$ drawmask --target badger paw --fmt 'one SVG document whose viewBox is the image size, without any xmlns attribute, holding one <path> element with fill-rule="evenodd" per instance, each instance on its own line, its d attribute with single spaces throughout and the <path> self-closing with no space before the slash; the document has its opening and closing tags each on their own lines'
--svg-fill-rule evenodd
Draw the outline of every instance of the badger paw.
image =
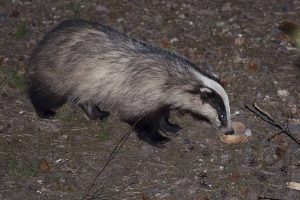
<svg viewBox="0 0 300 200">
<path fill-rule="evenodd" d="M 165 147 L 166 145 L 170 140 L 169 138 L 162 135 L 158 132 L 157 131 L 153 132 L 150 132 L 152 133 L 146 132 L 138 133 L 138 138 L 146 142 L 151 145 L 161 148 Z"/>
<path fill-rule="evenodd" d="M 44 119 L 53 119 L 56 114 L 56 112 L 51 110 L 43 111 L 39 111 L 41 110 L 37 111 L 37 114 L 39 118 Z"/>
<path fill-rule="evenodd" d="M 102 120 L 108 118 L 108 116 L 111 114 L 108 112 L 100 110 L 101 109 L 97 106 L 93 104 L 87 103 L 83 103 L 78 105 L 80 105 L 80 106 L 85 112 L 90 119 L 94 120 L 98 119 Z"/>
<path fill-rule="evenodd" d="M 177 136 L 181 133 L 183 132 L 182 128 L 176 124 L 172 124 L 168 122 L 164 122 L 160 124 L 160 130 L 167 135 Z"/>
</svg>

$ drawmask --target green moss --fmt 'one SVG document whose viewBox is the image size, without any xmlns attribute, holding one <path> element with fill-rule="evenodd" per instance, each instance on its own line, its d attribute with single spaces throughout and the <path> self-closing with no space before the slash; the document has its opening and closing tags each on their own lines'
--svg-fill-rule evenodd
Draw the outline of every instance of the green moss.
<svg viewBox="0 0 300 200">
<path fill-rule="evenodd" d="M 4 6 L 8 4 L 9 2 L 9 0 L 0 0 L 0 6 Z"/>
<path fill-rule="evenodd" d="M 80 13 L 81 9 L 81 2 L 79 1 L 73 1 L 69 3 L 68 8 L 69 9 L 72 11 L 73 11 L 74 14 L 77 15 Z"/>
<path fill-rule="evenodd" d="M 23 23 L 20 23 L 17 27 L 15 34 L 16 39 L 21 39 L 25 37 L 27 33 L 27 28 L 25 22 L 21 22 Z"/>
<path fill-rule="evenodd" d="M 9 165 L 9 170 L 8 172 L 10 176 L 32 176 L 36 175 L 37 171 L 37 168 L 33 167 L 30 163 L 14 159 L 10 159 L 9 162 L 8 167 Z"/>
<path fill-rule="evenodd" d="M 7 85 L 11 87 L 15 88 L 21 92 L 25 92 L 26 86 L 24 76 L 24 74 L 20 72 L 15 70 L 13 71 L 7 72 L 0 69 L 0 89 Z"/>
<path fill-rule="evenodd" d="M 6 84 L 12 87 L 14 87 L 18 90 L 22 92 L 26 91 L 25 90 L 25 82 L 23 74 L 17 72 L 17 71 L 14 71 L 6 73 Z"/>
<path fill-rule="evenodd" d="M 96 137 L 101 141 L 107 141 L 109 139 L 109 135 L 107 123 L 104 121 L 105 122 L 101 122 L 100 128 L 100 132 L 98 133 Z"/>
</svg>

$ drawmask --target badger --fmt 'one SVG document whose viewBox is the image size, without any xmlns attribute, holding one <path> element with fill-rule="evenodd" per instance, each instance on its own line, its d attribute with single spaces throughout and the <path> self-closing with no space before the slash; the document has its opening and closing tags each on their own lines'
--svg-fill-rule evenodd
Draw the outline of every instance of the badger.
<svg viewBox="0 0 300 200">
<path fill-rule="evenodd" d="M 170 140 L 168 135 L 177 134 L 182 131 L 181 127 L 169 121 L 170 111 L 179 110 L 186 112 L 199 119 L 206 119 L 215 127 L 219 128 L 226 134 L 234 134 L 231 126 L 230 111 L 228 96 L 216 75 L 195 65 L 184 57 L 172 52 L 132 38 L 103 24 L 76 19 L 63 21 L 44 36 L 31 55 L 26 76 L 29 97 L 38 116 L 42 118 L 51 118 L 56 114 L 55 110 L 68 101 L 74 102 L 82 108 L 91 120 L 108 118 L 112 111 L 118 113 L 119 119 L 133 126 L 139 138 L 152 145 L 163 147 Z"/>
</svg>

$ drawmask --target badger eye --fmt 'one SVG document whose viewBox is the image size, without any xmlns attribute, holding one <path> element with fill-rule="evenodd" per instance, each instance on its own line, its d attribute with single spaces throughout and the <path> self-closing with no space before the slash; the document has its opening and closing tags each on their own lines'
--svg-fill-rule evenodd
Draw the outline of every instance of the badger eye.
<svg viewBox="0 0 300 200">
<path fill-rule="evenodd" d="M 221 118 L 224 118 L 224 115 L 220 115 Z"/>
</svg>

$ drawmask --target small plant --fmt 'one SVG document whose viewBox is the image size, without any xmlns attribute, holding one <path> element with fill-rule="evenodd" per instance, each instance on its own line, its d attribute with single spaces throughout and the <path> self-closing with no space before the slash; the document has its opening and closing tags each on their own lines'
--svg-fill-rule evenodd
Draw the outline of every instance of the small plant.
<svg viewBox="0 0 300 200">
<path fill-rule="evenodd" d="M 17 31 L 16 29 L 15 35 L 17 39 L 22 39 L 27 34 L 27 30 L 26 26 L 24 22 L 23 22 L 17 26 Z"/>
<path fill-rule="evenodd" d="M 12 159 L 11 161 L 10 159 L 8 166 L 9 164 L 9 175 L 12 176 L 32 176 L 36 175 L 37 171 L 37 169 L 33 167 L 30 163 L 22 161 L 16 160 L 17 159 Z"/>
<path fill-rule="evenodd" d="M 9 77 L 9 82 L 15 86 L 17 90 L 18 89 L 20 91 L 25 91 L 25 82 L 23 74 L 18 73 L 17 71 L 14 71 L 10 73 L 8 79 Z"/>
<path fill-rule="evenodd" d="M 81 7 L 80 2 L 77 1 L 73 2 L 74 1 L 70 2 L 69 6 L 68 4 L 69 9 L 73 11 L 75 15 L 78 15 L 80 13 Z"/>
<path fill-rule="evenodd" d="M 101 122 L 100 131 L 97 135 L 96 137 L 101 141 L 107 141 L 109 137 L 108 129 L 107 124 L 106 122 Z"/>
<path fill-rule="evenodd" d="M 7 85 L 10 87 L 15 88 L 21 92 L 24 92 L 26 87 L 24 76 L 22 72 L 14 70 L 15 71 L 9 71 L 11 72 L 4 71 L 0 69 L 0 89 L 6 86 Z"/>
</svg>

